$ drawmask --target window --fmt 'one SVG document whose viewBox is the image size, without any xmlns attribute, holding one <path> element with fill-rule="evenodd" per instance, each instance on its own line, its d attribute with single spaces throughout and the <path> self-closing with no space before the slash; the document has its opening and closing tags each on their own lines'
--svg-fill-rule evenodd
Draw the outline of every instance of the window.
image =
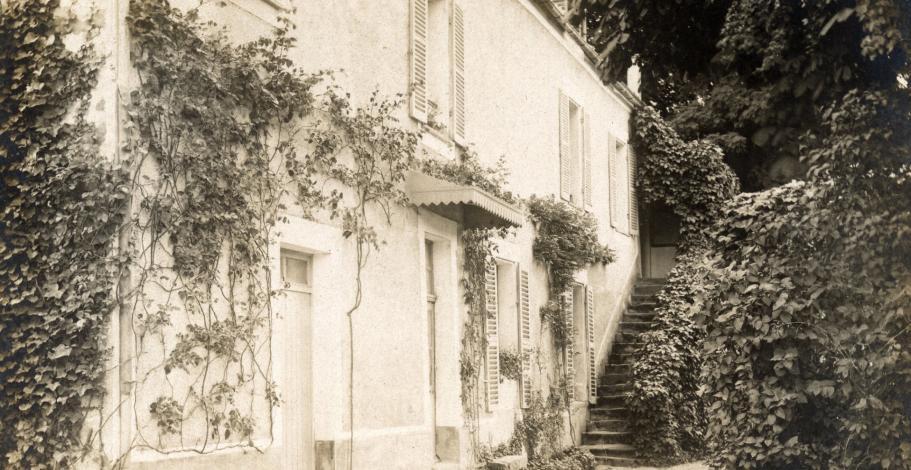
<svg viewBox="0 0 911 470">
<path fill-rule="evenodd" d="M 610 203 L 610 216 L 611 226 L 617 230 L 622 232 L 629 233 L 629 222 L 627 208 L 621 198 L 628 198 L 628 191 L 620 189 L 629 187 L 627 185 L 620 186 L 624 178 L 628 184 L 629 179 L 628 175 L 624 175 L 621 167 L 621 163 L 626 163 L 628 150 L 626 143 L 616 139 L 613 135 L 609 135 L 609 140 L 608 144 L 609 152 L 608 159 Z"/>
<path fill-rule="evenodd" d="M 417 120 L 425 124 L 432 132 L 450 137 L 459 144 L 464 143 L 465 129 L 465 30 L 464 14 L 459 4 L 448 0 L 411 0 L 411 115 Z"/>
<path fill-rule="evenodd" d="M 560 170 L 561 198 L 579 207 L 584 207 L 590 211 L 592 203 L 591 166 L 588 124 L 583 108 L 561 92 L 560 97 Z"/>
<path fill-rule="evenodd" d="M 311 283 L 311 264 L 310 257 L 299 253 L 282 250 L 281 259 L 281 277 L 285 288 L 293 290 L 304 291 L 309 291 Z"/>
</svg>

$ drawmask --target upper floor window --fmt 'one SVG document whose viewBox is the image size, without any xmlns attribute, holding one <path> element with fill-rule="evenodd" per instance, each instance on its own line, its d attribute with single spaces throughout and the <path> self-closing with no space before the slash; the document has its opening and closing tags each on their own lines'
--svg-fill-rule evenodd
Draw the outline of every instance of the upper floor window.
<svg viewBox="0 0 911 470">
<path fill-rule="evenodd" d="M 410 110 L 412 116 L 434 132 L 452 139 L 458 143 L 464 143 L 465 131 L 465 21 L 461 7 L 454 0 L 411 0 L 411 23 L 410 52 L 411 74 Z"/>
<path fill-rule="evenodd" d="M 591 161 L 588 124 L 588 120 L 582 107 L 561 92 L 559 108 L 560 158 L 560 188 L 561 198 L 577 206 L 590 210 L 592 204 Z"/>
</svg>

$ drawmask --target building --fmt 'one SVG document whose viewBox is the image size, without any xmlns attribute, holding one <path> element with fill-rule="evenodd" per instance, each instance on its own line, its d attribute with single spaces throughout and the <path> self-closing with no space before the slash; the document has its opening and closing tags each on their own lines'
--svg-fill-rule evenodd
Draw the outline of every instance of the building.
<svg viewBox="0 0 911 470">
<path fill-rule="evenodd" d="M 497 357 L 500 350 L 535 349 L 543 364 L 518 380 L 499 380 L 496 361 L 486 361 L 475 439 L 491 447 L 508 440 L 532 390 L 547 390 L 560 374 L 549 366 L 556 352 L 537 312 L 547 299 L 547 271 L 533 256 L 534 229 L 521 208 L 474 189 L 414 176 L 406 182 L 413 204 L 392 210 L 391 223 L 379 231 L 384 244 L 364 270 L 364 300 L 353 318 L 354 352 L 353 384 L 348 377 L 349 343 L 345 313 L 352 301 L 355 265 L 352 245 L 337 222 L 309 220 L 292 207 L 274 232 L 279 238 L 271 252 L 273 275 L 287 284 L 285 295 L 275 299 L 276 321 L 270 346 L 283 404 L 270 412 L 262 403 L 250 403 L 270 420 L 250 437 L 260 450 L 252 451 L 226 436 L 204 453 L 195 451 L 206 437 L 190 424 L 180 431 L 187 439 L 160 438 L 148 411 L 163 388 L 177 387 L 133 354 L 138 340 L 125 317 L 112 323 L 114 355 L 102 453 L 135 469 L 196 468 L 346 468 L 350 441 L 349 391 L 353 391 L 354 469 L 469 468 L 473 451 L 461 395 L 460 356 L 467 313 L 463 301 L 460 232 L 478 218 L 516 227 L 514 235 L 500 241 L 488 288 L 496 291 L 496 316 L 485 357 Z M 510 173 L 509 190 L 522 197 L 554 195 L 597 218 L 600 240 L 616 252 L 616 262 L 577 273 L 573 299 L 574 325 L 572 428 L 564 443 L 578 442 L 588 413 L 590 389 L 605 358 L 640 268 L 640 243 L 628 127 L 630 112 L 637 102 L 635 70 L 628 83 L 604 84 L 579 36 L 560 19 L 561 6 L 535 0 L 481 0 L 297 1 L 293 12 L 283 0 L 228 0 L 203 4 L 200 15 L 226 27 L 231 38 L 242 42 L 270 32 L 281 15 L 290 15 L 299 44 L 291 60 L 308 70 L 333 69 L 340 85 L 356 99 L 366 99 L 375 88 L 384 94 L 409 93 L 408 109 L 403 110 L 402 125 L 421 132 L 420 149 L 424 158 L 455 159 L 461 147 L 469 144 L 487 166 L 502 156 Z M 125 1 L 99 1 L 106 22 L 102 34 L 110 55 L 101 82 L 97 100 L 115 103 L 137 82 L 130 65 Z M 115 155 L 119 146 L 118 119 L 110 106 L 93 111 L 108 133 L 103 149 Z M 171 0 L 175 7 L 190 8 L 191 0 Z M 648 268 L 656 278 L 663 267 Z"/>
</svg>

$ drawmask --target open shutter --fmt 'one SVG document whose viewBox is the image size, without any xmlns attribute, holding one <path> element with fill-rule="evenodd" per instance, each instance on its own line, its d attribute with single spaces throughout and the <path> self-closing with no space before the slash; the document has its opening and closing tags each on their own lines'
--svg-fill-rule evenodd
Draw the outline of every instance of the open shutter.
<svg viewBox="0 0 911 470">
<path fill-rule="evenodd" d="M 567 201 L 571 201 L 572 187 L 572 164 L 570 137 L 569 106 L 569 98 L 560 91 L 559 100 L 559 136 L 560 170 L 560 192 L 561 198 Z"/>
<path fill-rule="evenodd" d="M 486 364 L 485 371 L 487 411 L 491 411 L 499 402 L 499 359 L 498 336 L 498 310 L 497 287 L 497 264 L 490 258 L 486 263 L 485 276 L 485 296 L 486 312 L 485 331 L 487 344 L 486 349 Z"/>
<path fill-rule="evenodd" d="M 532 344 L 531 339 L 530 310 L 528 276 L 528 272 L 520 269 L 518 278 L 519 334 L 519 352 L 522 363 L 521 384 L 521 404 L 522 408 L 527 408 L 530 402 L 532 393 L 531 374 L 531 354 Z"/>
<path fill-rule="evenodd" d="M 457 4 L 453 4 L 451 24 L 451 34 L 452 92 L 452 126 L 453 138 L 456 143 L 464 145 L 465 141 L 466 100 L 465 93 L 465 48 L 464 15 L 462 8 Z"/>
<path fill-rule="evenodd" d="M 428 32 L 428 0 L 411 0 L 411 73 L 410 110 L 412 117 L 422 122 L 427 122 L 428 104 L 427 100 Z"/>
<path fill-rule="evenodd" d="M 596 362 L 594 307 L 592 287 L 586 287 L 586 303 L 585 307 L 586 317 L 586 329 L 588 358 L 589 380 L 589 402 L 595 404 L 597 400 L 597 386 L 598 384 Z"/>
<path fill-rule="evenodd" d="M 627 148 L 628 160 L 628 166 L 629 202 L 629 216 L 630 232 L 636 234 L 639 230 L 639 212 L 636 186 L 637 164 L 636 156 L 631 146 Z"/>
<path fill-rule="evenodd" d="M 617 174 L 616 163 L 617 144 L 616 139 L 613 134 L 608 133 L 608 151 L 609 191 L 609 211 L 611 227 L 617 228 L 619 226 L 617 206 Z"/>
<path fill-rule="evenodd" d="M 568 393 L 568 399 L 574 400 L 575 385 L 574 380 L 575 376 L 574 363 L 574 329 L 573 306 L 573 289 L 571 288 L 563 294 L 563 301 L 564 307 L 563 311 L 566 325 L 566 342 L 564 362 Z"/>
<path fill-rule="evenodd" d="M 583 201 L 585 210 L 592 211 L 592 161 L 590 139 L 590 118 L 586 112 L 583 116 L 583 184 L 582 188 L 583 192 Z"/>
</svg>

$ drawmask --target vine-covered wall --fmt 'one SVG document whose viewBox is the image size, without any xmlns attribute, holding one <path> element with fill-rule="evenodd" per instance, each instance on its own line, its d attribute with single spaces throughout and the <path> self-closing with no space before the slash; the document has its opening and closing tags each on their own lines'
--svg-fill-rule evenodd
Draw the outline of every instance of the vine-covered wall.
<svg viewBox="0 0 911 470">
<path fill-rule="evenodd" d="M 52 0 L 5 3 L 0 21 L 0 174 L 0 317 L 0 457 L 0 466 L 7 468 L 58 468 L 71 466 L 97 446 L 100 437 L 95 413 L 105 393 L 103 380 L 107 356 L 107 326 L 115 305 L 113 289 L 122 262 L 112 251 L 126 198 L 126 175 L 100 154 L 95 126 L 85 118 L 100 61 L 91 46 L 99 25 Z"/>
</svg>

